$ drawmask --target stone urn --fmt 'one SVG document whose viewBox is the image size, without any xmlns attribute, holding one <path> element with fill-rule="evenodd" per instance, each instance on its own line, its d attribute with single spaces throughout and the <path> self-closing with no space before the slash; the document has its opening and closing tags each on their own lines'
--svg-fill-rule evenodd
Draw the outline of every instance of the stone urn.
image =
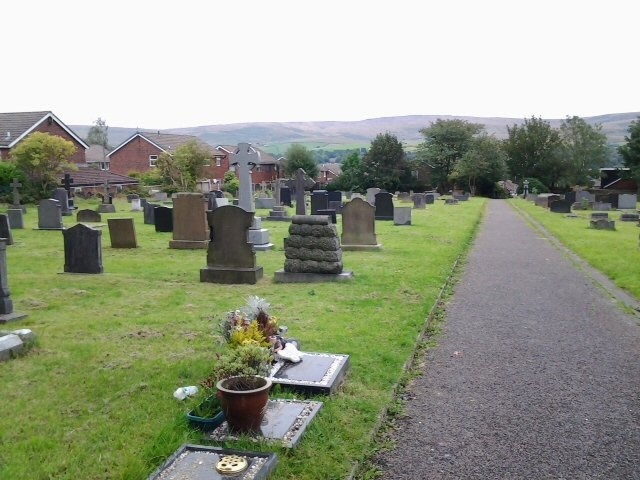
<svg viewBox="0 0 640 480">
<path fill-rule="evenodd" d="M 259 434 L 262 421 L 266 412 L 270 389 L 273 383 L 267 377 L 257 376 L 234 376 L 219 381 L 216 386 L 222 404 L 222 408 L 230 432 L 242 434 Z"/>
</svg>

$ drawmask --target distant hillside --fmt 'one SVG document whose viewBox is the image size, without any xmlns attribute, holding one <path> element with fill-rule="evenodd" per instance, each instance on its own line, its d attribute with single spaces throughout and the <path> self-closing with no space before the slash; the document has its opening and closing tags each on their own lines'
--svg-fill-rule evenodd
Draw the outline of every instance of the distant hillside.
<svg viewBox="0 0 640 480">
<path fill-rule="evenodd" d="M 327 149 L 352 148 L 359 145 L 368 146 L 377 134 L 388 132 L 393 134 L 408 146 L 416 145 L 423 140 L 419 131 L 439 119 L 447 120 L 456 118 L 485 125 L 487 132 L 501 138 L 507 138 L 507 126 L 524 123 L 522 118 L 502 118 L 472 117 L 441 115 L 413 115 L 408 116 L 376 118 L 359 121 L 285 122 L 242 123 L 167 129 L 162 132 L 194 135 L 213 145 L 223 144 L 234 145 L 240 142 L 248 142 L 272 151 L 279 145 L 284 146 L 293 143 L 305 143 L 325 145 Z M 640 116 L 640 112 L 610 114 L 584 118 L 589 124 L 600 124 L 610 143 L 617 145 L 623 143 L 629 124 Z M 135 133 L 136 129 L 109 126 L 109 142 L 115 147 Z M 72 125 L 70 126 L 78 135 L 85 138 L 91 126 Z M 563 119 L 546 119 L 554 127 L 559 127 Z"/>
</svg>

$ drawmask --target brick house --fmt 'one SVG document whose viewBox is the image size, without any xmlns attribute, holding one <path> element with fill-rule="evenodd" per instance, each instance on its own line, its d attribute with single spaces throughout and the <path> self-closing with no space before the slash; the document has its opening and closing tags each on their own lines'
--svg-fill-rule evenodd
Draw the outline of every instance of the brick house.
<svg viewBox="0 0 640 480">
<path fill-rule="evenodd" d="M 73 143 L 76 148 L 76 151 L 69 161 L 76 164 L 85 164 L 86 160 L 85 155 L 85 150 L 90 147 L 67 126 L 50 111 L 39 111 L 35 112 L 26 112 L 0 113 L 0 160 L 7 160 L 12 150 L 31 133 L 38 132 L 47 133 L 61 137 Z"/>
<path fill-rule="evenodd" d="M 340 176 L 342 172 L 340 164 L 336 163 L 324 163 L 319 165 L 318 170 L 318 175 L 316 179 L 318 189 L 323 189 L 329 183 L 336 178 Z"/>
</svg>

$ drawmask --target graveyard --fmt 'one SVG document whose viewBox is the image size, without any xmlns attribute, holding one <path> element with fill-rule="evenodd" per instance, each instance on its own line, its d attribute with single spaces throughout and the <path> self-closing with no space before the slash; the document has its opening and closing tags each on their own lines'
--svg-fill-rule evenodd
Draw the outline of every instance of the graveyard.
<svg viewBox="0 0 640 480">
<path fill-rule="evenodd" d="M 0 364 L 2 379 L 0 478 L 23 479 L 52 478 L 110 478 L 147 479 L 186 443 L 278 456 L 270 479 L 345 478 L 370 453 L 373 436 L 383 414 L 395 408 L 394 391 L 407 380 L 404 368 L 418 346 L 428 318 L 457 261 L 463 259 L 482 216 L 485 199 L 475 198 L 452 206 L 439 201 L 412 210 L 411 223 L 396 225 L 392 219 L 375 220 L 375 250 L 360 249 L 342 252 L 343 267 L 354 274 L 348 282 L 276 283 L 274 273 L 283 268 L 290 221 L 268 221 L 269 209 L 256 208 L 274 248 L 255 252 L 255 259 L 264 274 L 253 283 L 229 284 L 201 281 L 200 272 L 207 267 L 207 251 L 201 248 L 172 248 L 173 234 L 146 222 L 144 212 L 134 210 L 124 197 L 114 199 L 114 212 L 104 212 L 84 224 L 99 233 L 90 238 L 101 245 L 99 266 L 90 273 L 66 273 L 64 232 L 79 230 L 75 214 L 62 217 L 62 229 L 39 228 L 36 205 L 27 205 L 23 218 L 24 228 L 12 230 L 13 244 L 6 247 L 8 285 L 15 310 L 28 316 L 0 326 L 1 330 L 29 328 L 38 336 L 34 346 L 23 355 Z M 281 323 L 300 343 L 302 352 L 325 352 L 349 356 L 349 367 L 335 390 L 303 394 L 276 384 L 270 397 L 293 402 L 304 398 L 323 404 L 293 448 L 265 438 L 211 439 L 189 426 L 185 416 L 191 404 L 172 397 L 178 387 L 199 384 L 210 372 L 217 352 L 224 350 L 215 330 L 222 316 L 254 294 L 267 300 Z M 110 227 L 127 218 L 127 249 L 110 241 Z M 100 201 L 76 199 L 77 211 L 98 209 Z M 342 234 L 341 215 L 337 216 L 336 229 Z M 289 216 L 296 215 L 295 208 L 287 208 Z"/>
</svg>

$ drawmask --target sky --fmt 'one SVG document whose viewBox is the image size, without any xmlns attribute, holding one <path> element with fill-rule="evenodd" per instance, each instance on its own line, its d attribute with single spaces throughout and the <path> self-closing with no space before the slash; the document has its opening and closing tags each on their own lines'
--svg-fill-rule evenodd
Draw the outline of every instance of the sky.
<svg viewBox="0 0 640 480">
<path fill-rule="evenodd" d="M 640 4 L 637 0 L 434 0 L 339 0 L 181 0 L 58 0 L 4 1 L 0 31 L 3 63 L 0 73 L 0 112 L 52 111 L 66 125 L 92 125 L 100 117 L 110 127 L 162 129 L 249 122 L 345 121 L 394 116 L 417 115 L 563 119 L 569 116 L 587 117 L 611 113 L 640 112 L 637 24 Z"/>
</svg>

